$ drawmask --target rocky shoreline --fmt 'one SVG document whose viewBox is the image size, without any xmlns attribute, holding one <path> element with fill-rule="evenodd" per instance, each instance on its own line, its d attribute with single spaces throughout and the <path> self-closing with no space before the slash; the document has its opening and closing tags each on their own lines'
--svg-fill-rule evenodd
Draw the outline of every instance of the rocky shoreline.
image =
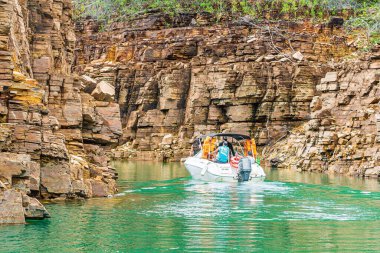
<svg viewBox="0 0 380 253">
<path fill-rule="evenodd" d="M 379 104 L 380 48 L 375 48 L 371 53 L 359 57 L 355 43 L 341 28 L 302 22 L 268 22 L 258 23 L 246 17 L 226 23 L 217 23 L 206 13 L 183 15 L 179 18 L 156 13 L 144 15 L 131 21 L 113 23 L 103 32 L 98 22 L 91 19 L 72 22 L 72 4 L 70 0 L 0 0 L 0 223 L 24 223 L 26 218 L 42 219 L 50 216 L 39 200 L 103 197 L 115 194 L 117 173 L 109 166 L 110 158 L 121 159 L 176 161 L 188 155 L 191 140 L 200 133 L 229 131 L 253 135 L 267 160 L 275 167 L 291 169 L 376 177 L 380 176 L 380 127 Z"/>
<path fill-rule="evenodd" d="M 288 136 L 271 147 L 267 147 L 264 153 L 268 154 L 268 158 L 274 167 L 289 168 L 300 171 L 310 171 L 334 173 L 378 178 L 380 174 L 380 109 L 379 105 L 380 97 L 380 47 L 367 58 L 360 60 L 350 61 L 338 64 L 333 68 L 334 72 L 328 72 L 316 87 L 317 92 L 310 105 L 310 121 L 292 130 Z"/>
<path fill-rule="evenodd" d="M 102 197 L 115 193 L 117 173 L 109 165 L 109 159 L 105 154 L 104 148 L 117 145 L 121 130 L 119 107 L 111 102 L 99 101 L 83 92 L 79 78 L 71 72 L 74 55 L 75 39 L 72 18 L 72 4 L 70 0 L 61 1 L 55 0 L 36 0 L 24 1 L 0 0 L 0 157 L 0 223 L 24 223 L 26 218 L 41 219 L 50 216 L 38 199 L 64 199 Z"/>
</svg>

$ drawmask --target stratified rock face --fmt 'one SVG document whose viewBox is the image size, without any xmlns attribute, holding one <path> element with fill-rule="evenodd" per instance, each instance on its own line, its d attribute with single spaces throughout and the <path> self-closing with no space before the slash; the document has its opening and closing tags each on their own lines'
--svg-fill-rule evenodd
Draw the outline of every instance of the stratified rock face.
<svg viewBox="0 0 380 253">
<path fill-rule="evenodd" d="M 25 222 L 25 218 L 22 197 L 22 193 L 19 192 L 15 190 L 9 189 L 11 190 L 4 190 L 0 191 L 0 223 L 3 224 L 20 224 Z"/>
<path fill-rule="evenodd" d="M 281 141 L 266 151 L 273 166 L 291 168 L 299 170 L 326 172 L 331 172 L 372 177 L 379 177 L 380 173 L 380 91 L 380 48 L 371 53 L 371 59 L 365 61 L 349 62 L 336 66 L 333 71 L 327 73 L 317 86 L 317 91 L 310 106 L 311 112 L 310 119 L 307 123 L 296 129 L 285 139 Z"/>
<path fill-rule="evenodd" d="M 106 196 L 115 192 L 115 172 L 108 167 L 108 160 L 99 162 L 95 160 L 88 163 L 87 159 L 93 156 L 84 146 L 87 141 L 94 145 L 99 143 L 100 137 L 87 134 L 89 128 L 86 124 L 88 120 L 83 112 L 91 105 L 82 102 L 81 82 L 71 72 L 74 54 L 75 38 L 71 16 L 72 4 L 70 0 L 29 0 L 25 1 L 9 0 L 0 0 L 0 223 L 22 223 L 27 217 L 40 219 L 49 216 L 43 206 L 34 198 L 66 198 Z M 108 104 L 101 104 L 96 106 L 96 134 L 104 136 L 101 145 L 117 144 L 121 131 L 119 109 L 114 106 L 104 109 Z M 88 103 L 96 103 L 95 98 L 90 98 Z M 82 129 L 86 134 L 82 135 Z"/>
<path fill-rule="evenodd" d="M 116 88 L 116 99 L 120 106 L 123 126 L 123 141 L 129 144 L 115 151 L 116 157 L 131 156 L 141 159 L 155 159 L 176 160 L 188 154 L 189 142 L 193 137 L 201 133 L 228 131 L 248 134 L 251 130 L 259 145 L 268 145 L 283 136 L 294 127 L 302 124 L 310 118 L 310 105 L 319 81 L 330 68 L 326 63 L 333 58 L 339 59 L 351 50 L 347 45 L 344 37 L 340 37 L 338 32 L 319 30 L 309 24 L 283 23 L 272 24 L 269 30 L 266 24 L 253 25 L 236 22 L 231 24 L 213 25 L 206 16 L 194 15 L 182 19 L 182 23 L 175 19 L 170 21 L 167 16 L 156 14 L 126 23 L 114 23 L 108 32 L 98 32 L 99 25 L 91 19 L 77 24 L 76 70 L 89 80 L 89 90 L 94 85 L 92 80 L 107 82 Z M 173 140 L 169 145 L 164 137 L 169 135 L 173 135 Z M 165 23 L 173 24 L 176 28 L 165 28 Z M 128 152 L 131 148 L 138 152 Z"/>
</svg>

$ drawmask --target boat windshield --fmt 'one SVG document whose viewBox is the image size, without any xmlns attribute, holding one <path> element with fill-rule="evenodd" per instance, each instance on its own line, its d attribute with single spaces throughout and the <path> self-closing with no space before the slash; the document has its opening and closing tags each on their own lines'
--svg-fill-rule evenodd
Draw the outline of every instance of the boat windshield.
<svg viewBox="0 0 380 253">
<path fill-rule="evenodd" d="M 201 148 L 203 149 L 203 141 L 208 137 L 214 138 L 217 140 L 216 144 L 218 145 L 222 142 L 224 138 L 227 138 L 227 140 L 232 146 L 233 150 L 233 154 L 244 157 L 244 144 L 242 145 L 243 140 L 244 141 L 249 140 L 252 138 L 250 136 L 241 134 L 233 133 L 210 133 L 212 134 L 203 135 L 198 138 L 199 139 Z M 201 156 L 200 152 L 194 156 L 197 156 L 195 157 Z"/>
<path fill-rule="evenodd" d="M 217 137 L 230 137 L 238 141 L 245 140 L 250 140 L 251 138 L 250 136 L 241 134 L 233 133 L 211 133 L 213 134 L 203 135 L 200 138 L 204 139 L 205 138 L 208 136 L 212 138 Z"/>
</svg>

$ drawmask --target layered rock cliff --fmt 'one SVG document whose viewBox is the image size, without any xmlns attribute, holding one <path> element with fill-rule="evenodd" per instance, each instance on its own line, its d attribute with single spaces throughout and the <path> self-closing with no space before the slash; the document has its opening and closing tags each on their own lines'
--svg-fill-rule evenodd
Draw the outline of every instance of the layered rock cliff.
<svg viewBox="0 0 380 253">
<path fill-rule="evenodd" d="M 292 129 L 308 121 L 310 117 L 310 104 L 317 92 L 316 88 L 320 80 L 332 67 L 330 61 L 338 61 L 354 50 L 347 44 L 347 39 L 339 28 L 328 28 L 322 25 L 318 26 L 305 22 L 269 22 L 258 23 L 246 17 L 230 23 L 215 24 L 210 16 L 205 14 L 191 15 L 184 15 L 174 18 L 160 14 L 152 14 L 124 23 L 115 23 L 102 32 L 99 25 L 93 19 L 77 23 L 76 30 L 78 40 L 75 57 L 75 70 L 84 76 L 107 82 L 116 87 L 116 100 L 120 105 L 123 127 L 123 141 L 128 144 L 116 150 L 115 157 L 135 157 L 139 159 L 177 160 L 188 154 L 190 140 L 201 133 L 224 131 L 247 133 L 251 132 L 260 146 L 270 145 L 285 135 Z"/>
<path fill-rule="evenodd" d="M 129 21 L 115 23 L 103 30 L 99 23 L 91 19 L 79 21 L 73 30 L 71 15 L 72 6 L 70 0 L 0 0 L 0 223 L 23 223 L 26 217 L 41 218 L 49 215 L 37 199 L 92 197 L 111 194 L 116 191 L 115 180 L 116 174 L 108 165 L 110 149 L 122 144 L 112 152 L 118 158 L 177 160 L 187 155 L 193 138 L 202 133 L 228 131 L 250 134 L 256 138 L 258 145 L 265 148 L 264 155 L 274 166 L 294 168 L 298 170 L 329 171 L 359 175 L 379 176 L 379 118 L 378 113 L 379 51 L 375 50 L 369 57 L 348 61 L 356 50 L 354 41 L 349 40 L 340 27 L 312 24 L 308 22 L 257 22 L 246 17 L 217 24 L 210 14 L 183 14 L 173 17 L 158 13 L 151 13 Z"/>
<path fill-rule="evenodd" d="M 252 134 L 260 146 L 265 147 L 263 155 L 275 167 L 303 170 L 371 176 L 379 176 L 379 119 L 378 115 L 379 49 L 375 49 L 366 56 L 358 56 L 355 40 L 349 38 L 339 26 L 329 25 L 314 25 L 307 22 L 255 22 L 247 17 L 217 25 L 208 14 L 181 15 L 173 18 L 155 12 L 124 23 L 113 23 L 106 32 L 99 31 L 99 24 L 92 20 L 86 20 L 78 23 L 76 29 L 78 40 L 76 51 L 76 70 L 83 75 L 113 84 L 116 88 L 116 100 L 120 106 L 123 124 L 123 141 L 128 143 L 115 151 L 115 156 L 142 159 L 176 160 L 187 155 L 190 140 L 201 133 L 228 131 Z"/>
<path fill-rule="evenodd" d="M 297 128 L 292 130 L 288 137 L 280 141 L 273 146 L 266 149 L 266 153 L 273 166 L 291 168 L 298 170 L 339 173 L 343 174 L 379 177 L 380 173 L 380 109 L 379 105 L 380 97 L 380 47 L 370 53 L 368 57 L 358 60 L 352 60 L 335 65 L 332 72 L 328 72 L 316 87 L 316 93 L 310 105 L 311 112 L 309 121 Z"/>
<path fill-rule="evenodd" d="M 119 117 L 119 110 L 116 104 L 96 100 L 81 91 L 81 82 L 71 71 L 74 55 L 75 37 L 71 15 L 72 5 L 70 0 L 0 0 L 0 223 L 23 223 L 25 218 L 43 218 L 49 215 L 37 199 L 70 198 L 104 196 L 114 193 L 116 189 L 115 182 L 116 173 L 108 165 L 108 160 L 103 149 L 99 145 L 105 146 L 118 143 L 116 138 L 101 142 L 93 135 L 87 135 L 88 129 L 92 127 L 86 124 L 91 117 L 96 118 L 97 134 L 108 136 L 110 131 L 117 137 L 121 135 L 121 127 Z"/>
</svg>

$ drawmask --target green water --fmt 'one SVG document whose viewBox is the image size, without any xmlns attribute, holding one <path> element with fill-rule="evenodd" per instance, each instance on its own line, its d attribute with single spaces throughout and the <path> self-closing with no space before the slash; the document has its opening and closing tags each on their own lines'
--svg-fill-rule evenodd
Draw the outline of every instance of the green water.
<svg viewBox="0 0 380 253">
<path fill-rule="evenodd" d="M 10 226 L 0 226 L 0 252 L 7 252 L 179 252 L 183 251 L 192 252 L 380 252 L 380 186 L 378 180 L 364 180 L 353 178 L 301 173 L 286 171 L 267 171 L 267 178 L 265 182 L 252 186 L 244 184 L 206 183 L 192 180 L 181 164 L 127 163 L 115 163 L 119 172 L 120 193 L 113 198 L 71 202 L 60 202 L 45 204 L 53 218 L 45 221 L 33 221 L 26 225 Z"/>
</svg>

